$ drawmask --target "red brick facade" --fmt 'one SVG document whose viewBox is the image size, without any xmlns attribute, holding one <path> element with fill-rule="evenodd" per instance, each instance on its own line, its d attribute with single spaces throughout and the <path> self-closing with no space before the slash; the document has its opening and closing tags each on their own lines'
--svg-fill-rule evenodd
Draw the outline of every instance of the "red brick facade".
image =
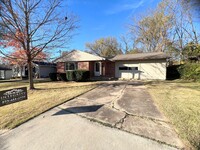
<svg viewBox="0 0 200 150">
<path fill-rule="evenodd" d="M 57 65 L 57 73 L 65 73 L 65 63 L 63 62 L 58 62 Z"/>
<path fill-rule="evenodd" d="M 81 70 L 89 70 L 89 62 L 78 62 L 78 69 Z"/>
<path fill-rule="evenodd" d="M 89 66 L 90 74 L 91 77 L 94 77 L 94 62 L 89 62 Z"/>
<path fill-rule="evenodd" d="M 60 73 L 65 73 L 66 72 L 65 69 L 65 62 L 58 62 L 57 65 L 57 72 Z M 89 62 L 78 62 L 78 69 L 81 70 L 89 70 Z"/>
<path fill-rule="evenodd" d="M 102 64 L 102 76 L 109 77 L 115 77 L 115 63 L 110 61 L 103 61 Z"/>
<path fill-rule="evenodd" d="M 103 78 L 104 77 L 115 77 L 115 63 L 110 61 L 102 61 L 102 70 L 101 70 Z M 89 70 L 90 72 L 91 77 L 94 77 L 94 66 L 95 62 L 93 61 L 89 61 L 91 62 L 78 62 L 78 69 L 81 70 Z M 57 72 L 60 73 L 65 73 L 65 63 L 63 62 L 58 62 L 57 65 Z"/>
</svg>

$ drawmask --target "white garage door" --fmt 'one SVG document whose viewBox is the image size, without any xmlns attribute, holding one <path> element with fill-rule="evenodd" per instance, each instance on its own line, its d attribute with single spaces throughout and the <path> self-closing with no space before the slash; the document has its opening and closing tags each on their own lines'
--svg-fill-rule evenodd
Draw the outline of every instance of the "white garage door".
<svg viewBox="0 0 200 150">
<path fill-rule="evenodd" d="M 138 67 L 134 67 L 122 66 L 123 67 L 118 67 L 118 72 L 119 78 L 128 79 L 138 79 Z"/>
<path fill-rule="evenodd" d="M 165 80 L 166 78 L 166 60 L 146 60 L 144 61 L 137 61 L 139 62 L 133 61 L 116 61 L 115 64 L 115 76 L 116 78 L 131 79 L 158 79 Z"/>
<path fill-rule="evenodd" d="M 133 77 L 133 73 L 130 71 L 120 71 L 120 78 L 128 79 L 132 79 Z"/>
</svg>

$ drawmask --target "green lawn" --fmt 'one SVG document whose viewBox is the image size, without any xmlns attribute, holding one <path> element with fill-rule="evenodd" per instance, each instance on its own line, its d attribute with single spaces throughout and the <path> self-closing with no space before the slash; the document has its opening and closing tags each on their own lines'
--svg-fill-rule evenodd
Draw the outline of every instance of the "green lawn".
<svg viewBox="0 0 200 150">
<path fill-rule="evenodd" d="M 28 100 L 23 101 L 4 106 L 0 107 L 0 129 L 10 129 L 15 127 L 40 114 L 47 110 L 67 101 L 72 98 L 77 96 L 90 90 L 96 87 L 98 85 L 94 82 L 84 82 L 80 83 L 72 82 L 44 82 L 40 81 L 35 84 L 36 90 L 34 90 L 28 91 Z M 1 80 L 0 85 L 0 90 L 2 90 L 14 88 L 19 87 L 28 86 L 28 82 L 27 81 L 23 81 L 3 82 Z"/>
<path fill-rule="evenodd" d="M 157 81 L 153 82 L 146 82 L 146 86 L 147 86 L 150 93 L 157 104 L 161 110 L 170 120 L 176 129 L 178 133 L 188 147 L 191 147 L 195 149 L 200 149 L 200 83 L 191 82 L 179 81 L 181 80 L 177 81 L 165 81 L 161 82 Z"/>
</svg>

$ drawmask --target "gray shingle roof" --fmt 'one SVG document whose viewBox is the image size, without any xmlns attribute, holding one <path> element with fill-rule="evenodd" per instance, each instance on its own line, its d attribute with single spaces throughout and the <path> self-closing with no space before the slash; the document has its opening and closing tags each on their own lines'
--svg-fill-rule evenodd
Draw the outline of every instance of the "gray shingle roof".
<svg viewBox="0 0 200 150">
<path fill-rule="evenodd" d="M 166 59 L 170 57 L 166 54 L 162 52 L 154 52 L 152 53 L 143 53 L 131 54 L 117 55 L 113 58 L 110 60 L 114 61 L 127 60 L 153 60 L 162 59 Z"/>
<path fill-rule="evenodd" d="M 65 62 L 76 61 L 74 62 L 81 61 L 97 61 L 106 60 L 102 57 L 90 54 L 89 53 L 77 50 L 74 50 L 58 58 L 54 61 L 55 63 L 60 62 Z"/>
<path fill-rule="evenodd" d="M 0 64 L 0 70 L 12 70 L 11 67 L 12 66 L 4 65 Z"/>
</svg>

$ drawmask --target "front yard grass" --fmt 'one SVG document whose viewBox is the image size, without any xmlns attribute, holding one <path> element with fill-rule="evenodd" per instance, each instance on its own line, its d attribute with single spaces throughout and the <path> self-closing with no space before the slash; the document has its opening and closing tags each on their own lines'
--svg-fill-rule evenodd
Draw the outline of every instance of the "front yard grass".
<svg viewBox="0 0 200 150">
<path fill-rule="evenodd" d="M 38 115 L 54 107 L 71 99 L 96 87 L 98 85 L 94 82 L 84 82 L 80 83 L 72 82 L 49 82 L 41 83 L 39 82 L 35 84 L 36 90 L 28 91 L 28 100 L 26 100 L 8 105 L 0 107 L 0 129 L 11 129 L 17 126 Z M 27 86 L 28 88 L 28 83 L 24 81 L 19 81 L 21 82 L 4 82 L 6 83 L 1 82 L 0 85 L 0 91 L 3 90 L 10 89 L 18 87 L 22 87 Z"/>
<path fill-rule="evenodd" d="M 200 149 L 200 83 L 191 82 L 179 81 L 165 81 L 161 82 L 157 81 L 159 82 L 147 82 L 147 86 L 150 93 L 157 104 L 158 106 L 169 119 L 175 128 L 176 128 L 177 132 L 184 141 L 187 147 L 191 147 L 194 149 Z"/>
</svg>

